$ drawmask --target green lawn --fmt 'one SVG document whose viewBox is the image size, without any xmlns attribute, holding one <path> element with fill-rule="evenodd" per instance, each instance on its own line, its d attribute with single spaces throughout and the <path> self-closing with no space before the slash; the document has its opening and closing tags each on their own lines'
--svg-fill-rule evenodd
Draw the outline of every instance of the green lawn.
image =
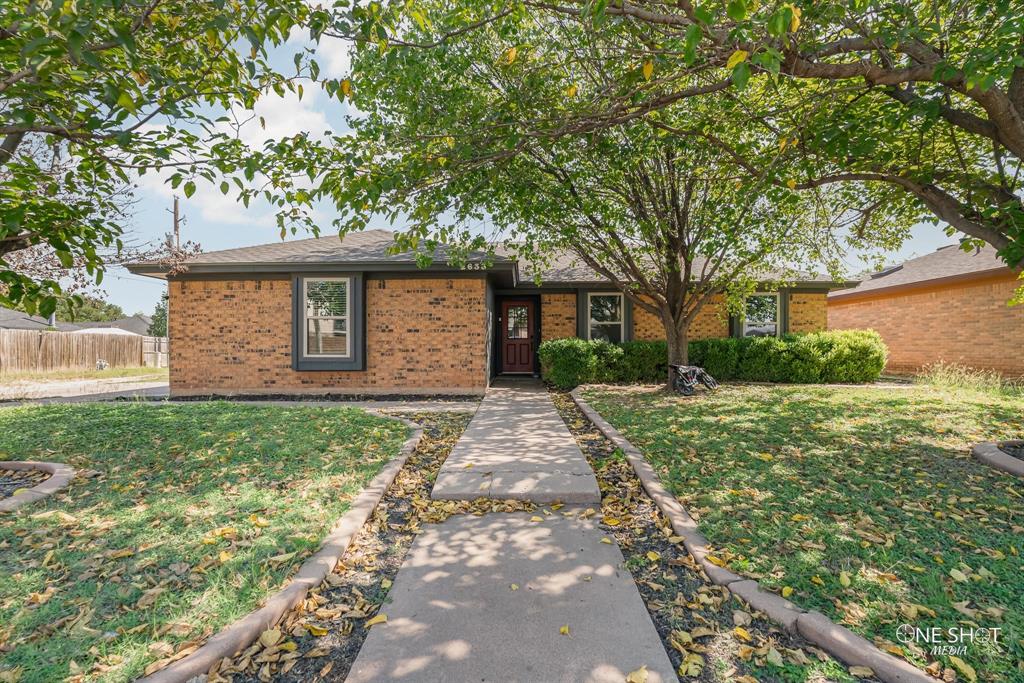
<svg viewBox="0 0 1024 683">
<path fill-rule="evenodd" d="M 0 459 L 44 459 L 64 462 L 96 476 L 76 480 L 68 490 L 0 518 L 0 680 L 21 676 L 22 681 L 51 682 L 82 673 L 82 680 L 127 681 L 138 677 L 151 663 L 187 649 L 200 639 L 252 610 L 315 550 L 328 529 L 362 488 L 399 450 L 408 433 L 405 425 L 348 408 L 266 407 L 220 402 L 172 405 L 104 404 L 0 409 Z"/>
<path fill-rule="evenodd" d="M 737 572 L 754 576 L 803 607 L 816 609 L 922 666 L 933 659 L 923 650 L 898 643 L 897 626 L 1001 627 L 1000 644 L 971 643 L 959 662 L 940 656 L 944 665 L 959 669 L 959 680 L 1024 680 L 1024 482 L 973 461 L 968 450 L 976 441 L 1024 437 L 1024 402 L 1022 398 L 917 387 L 905 389 L 731 386 L 689 400 L 649 389 L 587 390 L 584 397 L 646 455 L 669 487 L 696 517 L 720 559 Z"/>
</svg>

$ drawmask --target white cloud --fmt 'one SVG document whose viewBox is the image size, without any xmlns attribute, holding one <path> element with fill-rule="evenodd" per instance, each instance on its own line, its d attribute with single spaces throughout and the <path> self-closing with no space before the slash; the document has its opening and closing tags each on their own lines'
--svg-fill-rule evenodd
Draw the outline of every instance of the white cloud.
<svg viewBox="0 0 1024 683">
<path fill-rule="evenodd" d="M 325 94 L 318 84 L 306 84 L 301 100 L 297 93 L 286 92 L 283 97 L 271 92 L 260 98 L 252 111 L 236 108 L 229 114 L 233 122 L 218 124 L 221 131 L 237 136 L 250 147 L 259 148 L 267 140 L 289 137 L 304 132 L 310 133 L 314 138 L 322 138 L 325 133 L 330 134 L 335 132 L 324 111 L 316 106 L 325 100 Z M 261 127 L 260 118 L 261 116 L 266 127 Z"/>
<path fill-rule="evenodd" d="M 189 198 L 185 198 L 181 188 L 173 189 L 167 181 L 173 174 L 173 170 L 150 171 L 138 179 L 139 189 L 168 208 L 174 195 L 178 195 L 189 210 L 197 209 L 203 221 L 212 224 L 241 225 L 250 225 L 256 227 L 272 227 L 275 223 L 273 212 L 262 200 L 252 203 L 248 209 L 235 199 L 237 190 L 233 183 L 228 194 L 222 194 L 218 185 L 213 185 L 202 179 L 196 181 L 196 192 Z"/>
</svg>

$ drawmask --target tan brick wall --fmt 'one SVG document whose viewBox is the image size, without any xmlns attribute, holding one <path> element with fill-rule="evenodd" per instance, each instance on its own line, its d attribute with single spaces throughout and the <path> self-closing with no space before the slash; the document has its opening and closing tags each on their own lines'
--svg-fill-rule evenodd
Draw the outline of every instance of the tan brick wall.
<svg viewBox="0 0 1024 683">
<path fill-rule="evenodd" d="M 576 336 L 577 331 L 576 320 L 576 310 L 577 302 L 575 293 L 542 293 L 541 298 L 541 333 L 542 341 Z"/>
<path fill-rule="evenodd" d="M 818 293 L 794 292 L 790 294 L 789 307 L 789 331 L 796 333 L 821 331 L 826 329 L 828 324 L 827 311 L 827 294 L 823 292 Z"/>
<path fill-rule="evenodd" d="M 689 330 L 689 339 L 696 340 L 709 338 L 728 337 L 729 333 L 728 316 L 725 312 L 723 295 L 715 295 L 698 313 Z M 664 340 L 666 336 L 664 327 L 659 317 L 639 307 L 634 305 L 633 310 L 633 319 L 634 339 L 641 340 Z"/>
<path fill-rule="evenodd" d="M 296 371 L 292 369 L 292 284 L 290 279 L 200 280 L 171 281 L 170 286 L 170 381 L 172 395 L 211 393 L 414 393 L 433 392 L 482 393 L 487 384 L 485 279 L 481 278 L 444 279 L 398 278 L 366 281 L 366 371 Z"/>
<path fill-rule="evenodd" d="M 828 329 L 876 329 L 889 347 L 888 371 L 911 372 L 938 361 L 957 363 L 976 368 L 996 370 L 1009 376 L 1024 376 L 1024 355 L 1021 351 L 1024 334 L 1024 306 L 1009 307 L 1005 304 L 1019 284 L 1011 274 L 1003 278 L 948 285 L 931 289 L 911 290 L 857 301 L 828 300 Z"/>
</svg>

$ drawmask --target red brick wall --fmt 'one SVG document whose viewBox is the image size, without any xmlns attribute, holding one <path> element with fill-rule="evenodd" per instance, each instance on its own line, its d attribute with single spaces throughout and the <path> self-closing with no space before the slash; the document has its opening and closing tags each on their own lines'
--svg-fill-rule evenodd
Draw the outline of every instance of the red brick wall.
<svg viewBox="0 0 1024 683">
<path fill-rule="evenodd" d="M 576 310 L 577 302 L 575 293 L 542 293 L 541 298 L 541 331 L 542 341 L 576 336 L 577 331 L 576 322 Z"/>
<path fill-rule="evenodd" d="M 823 292 L 791 292 L 789 303 L 789 332 L 798 333 L 815 332 L 825 330 L 827 326 L 827 294 Z"/>
<path fill-rule="evenodd" d="M 170 382 L 172 395 L 215 393 L 482 393 L 487 385 L 485 278 L 400 278 L 366 280 L 366 369 L 362 371 L 296 371 L 292 369 L 292 280 L 269 278 L 226 280 L 177 280 L 170 283 L 169 321 L 170 331 Z"/>
<path fill-rule="evenodd" d="M 913 372 L 925 365 L 939 361 L 998 371 L 1009 376 L 1024 376 L 1024 306 L 1008 307 L 1006 303 L 1018 285 L 1016 278 L 1010 273 L 1004 277 L 916 290 L 908 290 L 851 301 L 831 298 L 828 302 L 828 329 L 870 328 L 879 331 L 889 348 L 888 370 L 894 372 Z"/>
<path fill-rule="evenodd" d="M 724 309 L 724 297 L 716 294 L 698 313 L 689 329 L 689 340 L 725 337 L 730 336 L 729 331 L 728 316 Z M 659 317 L 639 307 L 634 305 L 633 310 L 633 317 L 634 339 L 641 340 L 664 340 L 666 336 L 664 325 Z"/>
</svg>

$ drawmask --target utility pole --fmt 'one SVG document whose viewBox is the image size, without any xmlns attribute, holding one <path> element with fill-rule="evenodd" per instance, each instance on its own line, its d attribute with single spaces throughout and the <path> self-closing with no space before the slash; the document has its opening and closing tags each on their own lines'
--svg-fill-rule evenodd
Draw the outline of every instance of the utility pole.
<svg viewBox="0 0 1024 683">
<path fill-rule="evenodd" d="M 179 203 L 179 199 L 177 195 L 175 195 L 173 205 L 173 230 L 174 248 L 176 252 L 180 250 L 180 224 Z"/>
</svg>

